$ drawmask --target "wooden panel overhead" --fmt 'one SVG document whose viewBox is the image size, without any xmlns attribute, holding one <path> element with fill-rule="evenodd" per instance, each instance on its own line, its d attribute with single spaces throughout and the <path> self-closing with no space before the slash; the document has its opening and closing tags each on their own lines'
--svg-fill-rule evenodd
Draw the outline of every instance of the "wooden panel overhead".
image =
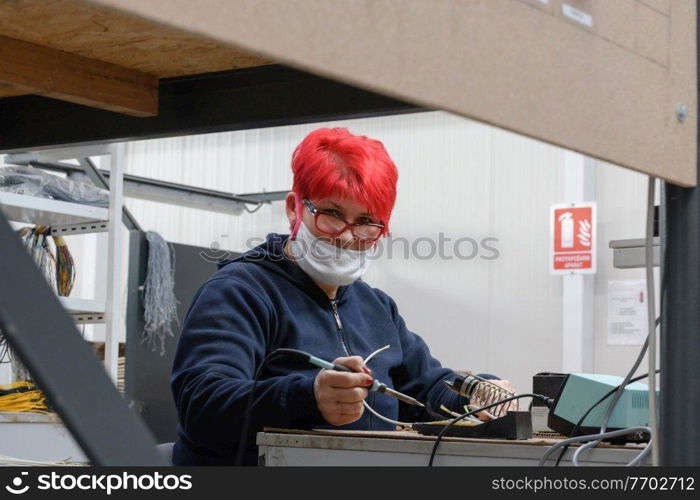
<svg viewBox="0 0 700 500">
<path fill-rule="evenodd" d="M 9 37 L 155 75 L 161 78 L 212 72 L 269 64 L 273 61 L 255 56 L 244 50 L 236 49 L 204 36 L 143 20 L 131 15 L 122 14 L 82 0 L 2 0 L 0 4 L 0 34 Z"/>
<path fill-rule="evenodd" d="M 26 94 L 30 92 L 25 89 L 21 89 L 14 85 L 4 82 L 0 82 L 0 98 L 11 97 L 11 96 L 22 95 Z"/>
<path fill-rule="evenodd" d="M 5 72 L 0 74 L 0 98 L 34 93 L 137 116 L 149 116 L 157 113 L 157 95 L 145 96 L 157 88 L 157 79 L 265 65 L 273 62 L 239 49 L 232 48 L 209 38 L 147 21 L 80 0 L 3 0 L 0 4 L 0 38 L 0 50 L 11 59 L 0 60 Z M 17 42 L 27 42 L 36 46 L 36 57 L 16 48 L 31 46 Z M 131 84 L 151 79 L 150 90 Z M 28 63 L 37 60 L 56 64 L 46 64 L 39 68 Z M 72 61 L 69 71 L 62 61 Z M 15 70 L 20 67 L 24 70 L 18 74 Z"/>
<path fill-rule="evenodd" d="M 444 109 L 686 186 L 696 185 L 697 97 L 696 45 L 696 3 L 685 0 L 441 0 L 427 2 L 382 0 L 92 0 L 97 3 L 210 38 L 318 74 L 427 107 Z M 690 112 L 685 120 L 677 119 L 677 107 L 684 104 Z"/>
<path fill-rule="evenodd" d="M 139 116 L 154 116 L 158 110 L 158 80 L 156 76 L 96 60 L 83 57 L 15 39 L 0 36 L 0 81 L 13 85 L 15 89 L 22 89 L 71 102 L 93 106 L 108 110 Z"/>
</svg>

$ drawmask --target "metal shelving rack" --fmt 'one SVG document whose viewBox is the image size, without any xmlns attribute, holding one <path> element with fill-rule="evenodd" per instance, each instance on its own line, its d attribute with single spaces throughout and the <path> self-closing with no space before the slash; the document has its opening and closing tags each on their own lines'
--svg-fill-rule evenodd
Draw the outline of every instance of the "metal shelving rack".
<svg viewBox="0 0 700 500">
<path fill-rule="evenodd" d="M 105 368 L 116 385 L 117 380 L 119 343 L 123 338 L 119 320 L 122 302 L 121 297 L 121 257 L 122 239 L 121 232 L 123 197 L 124 144 L 112 144 L 111 145 L 45 150 L 35 153 L 37 157 L 51 161 L 57 161 L 105 155 L 107 167 L 110 173 L 109 180 L 109 206 L 106 208 L 11 193 L 0 192 L 0 207 L 10 221 L 50 226 L 52 234 L 64 236 L 92 233 L 106 232 L 108 239 L 106 290 L 106 300 L 98 300 L 68 297 L 58 297 L 60 301 L 72 317 L 76 323 L 105 323 Z"/>
</svg>

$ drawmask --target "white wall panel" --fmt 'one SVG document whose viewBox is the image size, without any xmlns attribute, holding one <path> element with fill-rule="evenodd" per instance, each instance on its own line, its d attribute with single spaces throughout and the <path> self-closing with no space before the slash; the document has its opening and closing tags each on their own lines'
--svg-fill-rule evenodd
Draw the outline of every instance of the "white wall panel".
<svg viewBox="0 0 700 500">
<path fill-rule="evenodd" d="M 644 238 L 646 221 L 647 176 L 603 162 L 598 162 L 596 167 L 598 214 L 598 271 L 595 284 L 596 331 L 594 366 L 595 372 L 616 374 L 622 376 L 630 369 L 642 346 L 608 345 L 607 333 L 608 293 L 608 280 L 645 280 L 645 269 L 613 269 L 613 250 L 608 247 L 608 242 L 612 240 Z M 660 316 L 660 293 L 659 268 L 655 268 L 655 281 L 656 315 Z M 647 356 L 637 371 L 638 375 L 647 372 Z M 659 189 L 657 180 L 657 194 Z"/>
<path fill-rule="evenodd" d="M 238 193 L 289 189 L 291 182 L 290 160 L 293 149 L 308 132 L 320 126 L 347 126 L 354 134 L 364 134 L 382 141 L 399 168 L 398 198 L 392 221 L 392 258 L 387 257 L 388 241 L 383 245 L 386 254 L 370 268 L 365 280 L 391 294 L 410 328 L 425 338 L 435 356 L 449 366 L 496 373 L 513 380 L 521 390 L 529 390 L 533 372 L 560 369 L 561 329 L 560 280 L 547 274 L 546 257 L 549 204 L 561 201 L 563 177 L 560 165 L 564 153 L 559 149 L 440 111 L 415 114 L 302 125 L 130 143 L 128 150 L 127 173 Z M 232 216 L 129 199 L 127 205 L 145 228 L 158 230 L 169 240 L 204 246 L 217 242 L 223 249 L 244 250 L 250 238 L 258 238 L 271 231 L 287 232 L 283 203 L 268 204 L 255 213 Z M 495 260 L 484 260 L 493 253 L 482 248 L 476 258 L 467 261 L 454 256 L 454 242 L 459 238 L 472 238 L 478 242 L 485 237 L 499 238 L 493 245 L 501 255 Z M 440 233 L 449 240 L 442 254 L 427 258 L 432 246 L 425 238 L 438 242 Z M 405 258 L 401 238 L 405 238 L 415 249 Z M 463 240 L 459 247 L 464 255 L 472 254 L 470 242 Z"/>
<path fill-rule="evenodd" d="M 532 375 L 540 371 L 556 371 L 561 369 L 562 330 L 561 277 L 550 275 L 548 269 L 549 205 L 561 201 L 564 179 L 563 150 L 493 128 L 494 140 L 492 147 L 494 183 L 488 194 L 492 208 L 492 230 L 501 239 L 502 255 L 493 268 L 489 294 L 491 343 L 489 366 L 500 375 L 512 376 L 520 391 L 531 390 Z"/>
</svg>

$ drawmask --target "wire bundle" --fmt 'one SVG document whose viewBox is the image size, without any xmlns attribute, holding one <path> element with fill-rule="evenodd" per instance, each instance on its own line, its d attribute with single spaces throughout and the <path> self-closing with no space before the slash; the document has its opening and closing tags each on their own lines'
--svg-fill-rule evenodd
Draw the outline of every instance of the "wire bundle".
<svg viewBox="0 0 700 500">
<path fill-rule="evenodd" d="M 62 236 L 52 236 L 56 250 L 55 256 L 48 239 L 51 234 L 51 228 L 47 226 L 22 227 L 18 232 L 20 239 L 44 275 L 52 289 L 60 296 L 68 296 L 72 290 L 75 279 L 75 268 L 74 261 L 65 241 Z"/>
<path fill-rule="evenodd" d="M 9 363 L 11 359 L 11 353 L 9 345 L 6 340 L 5 336 L 3 334 L 2 330 L 0 330 L 0 364 Z"/>
<path fill-rule="evenodd" d="M 35 262 L 46 279 L 50 287 L 60 296 L 69 296 L 73 288 L 76 275 L 74 261 L 65 241 L 62 236 L 52 236 L 55 247 L 55 255 L 49 243 L 49 236 L 51 236 L 51 227 L 40 225 L 23 227 L 17 231 L 20 240 Z M 24 380 L 31 380 L 29 373 L 16 356 L 12 352 L 2 331 L 0 329 L 0 364 L 11 362 L 15 379 Z"/>
<path fill-rule="evenodd" d="M 48 243 L 48 237 L 50 234 L 50 227 L 45 226 L 22 227 L 18 232 L 18 235 L 53 290 L 57 293 L 56 272 L 56 262 L 52 251 Z"/>
<path fill-rule="evenodd" d="M 5 385 L 0 385 L 0 412 L 28 412 L 51 413 L 46 402 L 45 394 L 33 383 L 26 381 L 20 381 Z"/>
<path fill-rule="evenodd" d="M 142 341 L 147 343 L 154 351 L 159 346 L 161 357 L 165 351 L 165 341 L 167 336 L 174 336 L 172 329 L 172 322 L 178 322 L 177 313 L 177 302 L 174 291 L 174 258 L 169 245 L 160 234 L 154 231 L 147 231 L 145 235 L 149 246 L 147 272 L 144 289 L 144 318 L 145 324 Z"/>
<path fill-rule="evenodd" d="M 56 249 L 56 278 L 58 295 L 63 296 L 69 296 L 73 287 L 75 279 L 75 268 L 72 256 L 62 236 L 53 236 Z"/>
</svg>

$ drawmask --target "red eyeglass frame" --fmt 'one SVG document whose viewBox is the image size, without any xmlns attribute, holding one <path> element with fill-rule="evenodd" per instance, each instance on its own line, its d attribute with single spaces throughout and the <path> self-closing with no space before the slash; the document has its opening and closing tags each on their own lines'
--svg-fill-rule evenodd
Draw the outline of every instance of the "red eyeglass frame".
<svg viewBox="0 0 700 500">
<path fill-rule="evenodd" d="M 361 241 L 370 243 L 378 240 L 382 236 L 382 231 L 386 226 L 382 223 L 367 223 L 363 224 L 355 223 L 350 223 L 341 217 L 337 215 L 327 211 L 319 209 L 307 198 L 303 198 L 303 203 L 309 211 L 314 217 L 315 226 L 317 230 L 331 237 L 337 237 L 349 228 L 354 237 Z M 324 214 L 335 218 L 344 223 L 346 225 L 340 230 L 334 233 L 323 230 L 318 227 L 318 216 Z M 355 228 L 360 226 L 371 226 L 380 228 L 380 232 L 376 238 L 370 239 L 361 238 L 355 234 Z"/>
</svg>

